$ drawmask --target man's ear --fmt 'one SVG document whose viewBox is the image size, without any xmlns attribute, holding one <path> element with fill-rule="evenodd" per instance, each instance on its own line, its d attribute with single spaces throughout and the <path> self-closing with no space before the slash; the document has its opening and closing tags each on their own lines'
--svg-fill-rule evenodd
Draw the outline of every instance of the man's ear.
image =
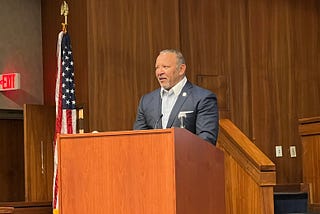
<svg viewBox="0 0 320 214">
<path fill-rule="evenodd" d="M 186 65 L 185 64 L 181 64 L 179 70 L 179 75 L 184 75 L 186 70 Z"/>
</svg>

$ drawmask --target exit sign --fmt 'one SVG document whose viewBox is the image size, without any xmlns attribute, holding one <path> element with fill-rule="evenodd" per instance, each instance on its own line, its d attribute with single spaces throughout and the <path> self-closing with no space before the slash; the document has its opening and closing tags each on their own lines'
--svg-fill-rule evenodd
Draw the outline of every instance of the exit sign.
<svg viewBox="0 0 320 214">
<path fill-rule="evenodd" d="M 0 74 L 0 91 L 2 91 L 15 90 L 20 89 L 20 74 L 18 73 L 8 73 L 4 74 Z"/>
</svg>

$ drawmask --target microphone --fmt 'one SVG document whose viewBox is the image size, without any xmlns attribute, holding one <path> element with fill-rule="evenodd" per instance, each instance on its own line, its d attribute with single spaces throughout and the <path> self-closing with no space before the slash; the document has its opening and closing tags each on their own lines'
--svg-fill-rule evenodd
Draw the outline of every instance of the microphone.
<svg viewBox="0 0 320 214">
<path fill-rule="evenodd" d="M 162 119 L 163 115 L 162 113 L 160 116 L 156 121 L 154 127 L 154 129 L 157 129 L 158 124 L 161 119 Z"/>
</svg>

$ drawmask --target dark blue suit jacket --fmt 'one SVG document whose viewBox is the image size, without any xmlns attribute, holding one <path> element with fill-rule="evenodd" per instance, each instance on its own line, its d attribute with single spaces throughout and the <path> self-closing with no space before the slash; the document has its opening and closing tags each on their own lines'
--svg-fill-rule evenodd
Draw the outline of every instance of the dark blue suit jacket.
<svg viewBox="0 0 320 214">
<path fill-rule="evenodd" d="M 171 112 L 166 129 L 167 128 L 176 127 L 180 127 L 181 121 L 178 116 L 180 112 L 192 112 L 186 114 L 186 118 L 183 120 L 185 128 L 207 141 L 208 141 L 215 145 L 218 136 L 219 120 L 218 108 L 216 95 L 210 91 L 192 84 L 188 80 L 180 94 Z M 161 115 L 161 105 L 162 107 L 160 92 L 160 88 L 147 94 L 142 97 L 139 104 L 136 120 L 133 128 L 136 130 L 162 128 Z"/>
</svg>

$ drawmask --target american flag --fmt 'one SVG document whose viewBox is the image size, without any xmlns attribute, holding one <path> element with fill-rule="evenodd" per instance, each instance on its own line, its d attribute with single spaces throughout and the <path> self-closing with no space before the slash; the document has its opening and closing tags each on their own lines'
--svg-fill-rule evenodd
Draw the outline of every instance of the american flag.
<svg viewBox="0 0 320 214">
<path fill-rule="evenodd" d="M 53 198 L 53 213 L 59 213 L 59 197 L 58 176 L 58 149 L 57 134 L 71 134 L 76 133 L 76 111 L 75 88 L 74 77 L 73 56 L 72 54 L 70 38 L 67 32 L 62 32 L 59 33 L 57 45 L 57 68 L 56 89 L 55 93 L 56 111 L 56 126 L 54 146 L 54 163 Z"/>
</svg>

